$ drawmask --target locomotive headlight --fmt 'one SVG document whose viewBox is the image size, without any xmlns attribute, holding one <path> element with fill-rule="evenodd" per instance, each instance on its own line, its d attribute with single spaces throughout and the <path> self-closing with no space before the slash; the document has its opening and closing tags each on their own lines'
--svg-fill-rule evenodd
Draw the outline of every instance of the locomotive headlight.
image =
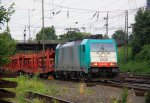
<svg viewBox="0 0 150 103">
<path fill-rule="evenodd" d="M 96 66 L 99 64 L 95 63 L 93 64 Z"/>
<path fill-rule="evenodd" d="M 107 55 L 104 53 L 102 53 L 101 56 L 104 57 Z"/>
<path fill-rule="evenodd" d="M 91 65 L 96 66 L 98 65 L 98 63 L 94 63 Z"/>
<path fill-rule="evenodd" d="M 116 65 L 116 63 L 112 63 L 109 65 L 114 66 Z"/>
</svg>

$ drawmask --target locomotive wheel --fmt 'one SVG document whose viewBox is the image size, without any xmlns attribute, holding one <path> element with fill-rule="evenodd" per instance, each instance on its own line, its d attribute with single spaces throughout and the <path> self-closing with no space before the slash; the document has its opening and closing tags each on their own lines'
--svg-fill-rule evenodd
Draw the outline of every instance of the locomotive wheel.
<svg viewBox="0 0 150 103">
<path fill-rule="evenodd" d="M 58 79 L 65 80 L 65 76 L 63 71 L 58 71 L 57 73 Z"/>
<path fill-rule="evenodd" d="M 61 72 L 56 72 L 56 77 L 57 79 L 61 79 L 62 78 L 61 74 L 62 76 Z"/>
<path fill-rule="evenodd" d="M 68 81 L 70 78 L 70 73 L 68 71 L 65 76 L 65 77 Z"/>
<path fill-rule="evenodd" d="M 87 73 L 89 74 L 86 74 L 86 80 L 90 82 L 92 77 L 91 73 Z"/>
</svg>

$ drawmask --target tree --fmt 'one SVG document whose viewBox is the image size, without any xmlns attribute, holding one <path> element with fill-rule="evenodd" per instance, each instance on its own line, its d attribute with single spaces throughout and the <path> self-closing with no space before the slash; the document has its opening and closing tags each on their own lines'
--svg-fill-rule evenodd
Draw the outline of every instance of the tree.
<svg viewBox="0 0 150 103">
<path fill-rule="evenodd" d="M 41 32 L 38 32 L 36 36 L 36 40 L 57 40 L 57 34 L 56 36 L 54 27 L 47 27 L 45 28 L 43 29 L 43 28 L 39 31 Z M 44 29 L 44 34 L 43 36 L 43 31 Z M 44 37 L 44 38 L 43 39 L 43 37 Z"/>
<path fill-rule="evenodd" d="M 5 63 L 7 63 L 9 60 L 9 56 L 13 54 L 14 54 L 16 44 L 14 40 L 13 40 L 8 32 L 2 32 L 4 33 L 0 33 L 0 66 Z"/>
<path fill-rule="evenodd" d="M 9 28 L 8 26 L 8 22 L 10 21 L 11 16 L 15 11 L 13 7 L 15 4 L 13 3 L 7 8 L 9 9 L 5 9 L 3 5 L 2 6 L 2 2 L 0 2 L 0 28 L 1 30 L 1 25 L 4 25 L 5 21 L 7 24 L 7 32 Z"/>
<path fill-rule="evenodd" d="M 59 40 L 63 40 L 70 41 L 68 40 L 80 39 L 78 38 L 82 39 L 90 36 L 90 33 L 83 32 L 69 31 L 67 33 L 60 35 L 59 36 Z"/>
<path fill-rule="evenodd" d="M 140 9 L 137 13 L 136 17 L 135 18 L 135 24 L 133 26 L 133 37 L 132 48 L 132 52 L 133 56 L 134 56 L 141 51 L 143 46 L 145 45 L 149 45 L 150 43 L 150 10 L 146 9 L 147 10 L 143 9 Z"/>
<path fill-rule="evenodd" d="M 124 44 L 125 36 L 125 32 L 122 30 L 116 30 L 114 34 L 112 36 L 113 39 L 115 39 L 118 45 L 123 45 Z"/>
<path fill-rule="evenodd" d="M 13 4 L 7 9 L 3 8 L 5 7 L 1 5 L 3 4 L 0 2 L 0 29 L 2 28 L 2 24 L 3 26 L 6 21 L 7 23 L 7 31 L 6 31 L 2 33 L 0 33 L 0 66 L 3 64 L 8 62 L 9 60 L 9 56 L 13 54 L 15 50 L 15 44 L 16 44 L 15 42 L 11 37 L 10 33 L 8 31 L 8 23 L 10 19 L 11 16 L 14 12 L 13 5 L 15 4 Z"/>
</svg>

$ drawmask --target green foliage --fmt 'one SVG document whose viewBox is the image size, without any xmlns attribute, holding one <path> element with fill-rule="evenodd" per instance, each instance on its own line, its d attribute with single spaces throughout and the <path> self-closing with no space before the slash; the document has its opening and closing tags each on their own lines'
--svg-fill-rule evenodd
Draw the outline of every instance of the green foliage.
<svg viewBox="0 0 150 103">
<path fill-rule="evenodd" d="M 15 4 L 13 2 L 7 10 L 7 13 L 6 22 L 9 22 L 10 20 L 11 15 L 15 12 L 14 7 L 13 7 Z"/>
<path fill-rule="evenodd" d="M 37 33 L 36 38 L 36 40 L 53 40 L 57 40 L 57 35 L 56 35 L 54 27 L 47 27 L 45 28 L 43 29 L 43 27 L 39 33 Z M 44 37 L 43 34 L 43 30 L 44 30 Z M 44 38 L 45 39 L 43 39 L 43 38 Z"/>
<path fill-rule="evenodd" d="M 148 61 L 149 60 L 150 62 L 150 45 L 145 45 L 142 49 L 142 51 L 138 53 L 135 57 L 136 60 L 147 60 Z"/>
<path fill-rule="evenodd" d="M 150 91 L 149 91 L 146 96 L 145 103 L 150 103 Z"/>
<path fill-rule="evenodd" d="M 150 67 L 149 63 L 150 65 L 149 54 L 149 49 L 150 51 L 149 45 L 145 46 L 144 46 L 141 52 L 135 55 L 135 59 L 131 58 L 132 55 L 131 50 L 132 52 L 131 47 L 128 48 L 129 52 L 128 54 L 129 54 L 128 62 L 125 64 L 124 63 L 124 50 L 123 46 L 122 48 L 119 48 L 118 55 L 119 59 L 118 57 L 119 61 L 119 67 L 121 72 L 129 72 L 137 74 L 150 74 Z"/>
<path fill-rule="evenodd" d="M 128 90 L 127 87 L 123 87 L 121 94 L 121 100 L 115 99 L 117 98 L 113 98 L 112 103 L 127 103 L 128 94 Z"/>
<path fill-rule="evenodd" d="M 22 95 L 23 96 L 25 92 L 29 90 L 30 91 L 44 93 L 46 92 L 46 88 L 44 84 L 40 82 L 38 82 L 38 78 L 36 76 L 32 78 L 29 78 L 27 75 L 25 76 L 22 75 L 20 76 L 16 79 L 14 80 L 17 81 L 18 85 L 16 89 L 18 97 L 20 95 L 21 96 Z"/>
<path fill-rule="evenodd" d="M 11 81 L 15 81 L 19 84 L 18 85 L 16 89 L 11 89 L 11 91 L 15 92 L 17 96 L 16 95 L 17 99 L 15 99 L 15 102 L 20 103 L 24 103 L 23 97 L 24 98 L 25 98 L 27 90 L 28 91 L 36 92 L 38 93 L 50 95 L 54 96 L 60 93 L 59 86 L 55 84 L 47 85 L 46 85 L 42 82 L 40 80 L 37 76 L 36 74 L 35 76 L 31 78 L 27 75 L 20 75 L 19 77 L 15 78 L 8 78 L 7 80 Z M 36 99 L 32 100 L 36 103 L 46 103 L 42 100 Z"/>
<path fill-rule="evenodd" d="M 124 47 L 122 47 L 118 49 L 118 58 L 119 64 L 121 64 L 125 62 L 124 59 Z M 132 59 L 131 58 L 131 47 L 128 47 L 128 60 Z"/>
<path fill-rule="evenodd" d="M 49 86 L 48 85 L 47 92 L 46 93 L 50 95 L 56 96 L 57 94 L 61 94 L 60 93 L 58 85 L 52 84 Z"/>
<path fill-rule="evenodd" d="M 7 8 L 9 9 L 5 9 L 3 5 L 2 7 L 2 4 L 0 0 L 0 30 L 1 28 L 1 23 L 3 26 L 6 21 L 8 23 L 10 19 L 11 16 L 15 11 L 13 7 L 15 4 L 13 3 Z"/>
<path fill-rule="evenodd" d="M 2 23 L 3 25 L 6 20 L 7 13 L 5 8 L 3 8 L 5 7 L 1 5 L 2 3 L 0 1 L 0 24 L 1 26 Z M 0 27 L 0 28 L 1 28 L 2 27 Z"/>
<path fill-rule="evenodd" d="M 150 64 L 149 66 L 150 62 L 148 61 L 136 61 L 132 60 L 131 62 L 131 60 L 125 64 L 123 64 L 123 63 L 118 66 L 120 66 L 120 70 L 123 72 L 130 72 L 136 74 L 150 74 Z"/>
<path fill-rule="evenodd" d="M 84 33 L 80 32 L 73 31 L 69 31 L 65 34 L 63 34 L 59 36 L 60 41 L 61 40 L 70 41 L 68 40 L 73 40 L 79 38 L 81 39 L 89 36 L 91 34 L 87 33 L 83 32 Z"/>
<path fill-rule="evenodd" d="M 128 91 L 129 90 L 125 87 L 123 87 L 122 92 L 122 103 L 127 103 Z"/>
<path fill-rule="evenodd" d="M 12 81 L 16 81 L 18 84 L 17 88 L 15 90 L 11 90 L 15 92 L 17 96 L 15 97 L 17 97 L 16 101 L 20 103 L 23 103 L 24 101 L 25 100 L 21 99 L 25 97 L 25 93 L 28 91 L 30 91 L 42 93 L 46 93 L 46 87 L 43 83 L 39 82 L 38 78 L 36 76 L 32 78 L 30 78 L 26 75 L 20 75 L 19 77 L 15 78 L 9 78 L 8 80 Z"/>
<path fill-rule="evenodd" d="M 149 30 L 150 26 L 150 10 L 146 9 L 140 9 L 137 13 L 136 17 L 135 18 L 135 22 L 136 22 L 133 26 L 133 36 L 132 49 L 133 57 L 138 53 L 141 51 L 143 46 L 146 45 L 150 44 L 150 28 Z"/>
<path fill-rule="evenodd" d="M 112 103 L 120 103 L 119 100 L 118 100 L 115 98 L 113 98 Z"/>
<path fill-rule="evenodd" d="M 7 29 L 8 31 L 6 32 L 0 33 L 0 66 L 8 62 L 9 61 L 8 57 L 14 53 L 15 47 L 15 42 L 11 37 L 9 33 L 8 25 L 8 23 L 12 14 L 15 12 L 14 7 L 13 9 L 14 3 L 9 6 L 8 9 L 5 9 L 3 5 L 2 7 L 2 4 L 0 0 L 0 28 L 1 30 L 1 25 L 4 25 L 5 22 L 7 22 Z"/>
<path fill-rule="evenodd" d="M 126 33 L 122 30 L 116 30 L 114 34 L 113 33 L 112 38 L 116 40 L 117 44 L 122 45 L 124 44 L 125 34 Z"/>
<path fill-rule="evenodd" d="M 13 54 L 14 54 L 15 49 L 16 45 L 15 41 L 11 38 L 10 34 L 6 32 L 2 32 L 4 33 L 0 33 L 0 65 L 1 65 L 8 62 L 9 60 L 9 56 Z"/>
</svg>

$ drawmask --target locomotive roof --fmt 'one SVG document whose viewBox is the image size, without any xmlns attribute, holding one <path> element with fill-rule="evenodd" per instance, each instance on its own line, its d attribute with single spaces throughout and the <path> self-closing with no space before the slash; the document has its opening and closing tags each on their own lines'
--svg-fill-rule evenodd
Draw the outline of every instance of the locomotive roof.
<svg viewBox="0 0 150 103">
<path fill-rule="evenodd" d="M 72 46 L 75 45 L 80 45 L 82 41 L 81 40 L 79 41 L 75 41 L 67 42 L 62 44 L 58 44 L 56 48 L 58 48 L 59 46 L 59 48 Z"/>
<path fill-rule="evenodd" d="M 84 39 L 82 40 L 77 40 L 73 41 L 60 44 L 57 45 L 56 49 L 59 48 L 67 47 L 75 45 L 83 45 L 87 43 L 88 41 L 91 42 L 96 42 L 94 43 L 98 42 L 96 43 L 100 42 L 107 43 L 111 43 L 115 41 L 112 39 Z"/>
</svg>

